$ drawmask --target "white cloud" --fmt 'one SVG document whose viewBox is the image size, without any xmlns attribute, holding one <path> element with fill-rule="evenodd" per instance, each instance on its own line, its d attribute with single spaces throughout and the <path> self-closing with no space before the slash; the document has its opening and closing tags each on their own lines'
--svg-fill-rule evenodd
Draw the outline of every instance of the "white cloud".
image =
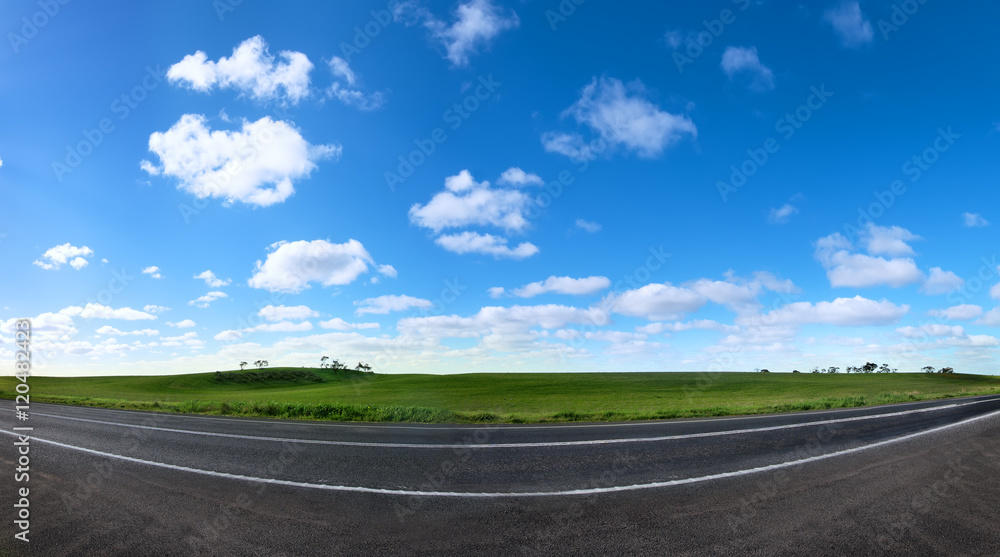
<svg viewBox="0 0 1000 557">
<path fill-rule="evenodd" d="M 801 291 L 790 279 L 778 279 L 773 273 L 765 271 L 758 271 L 753 273 L 754 279 L 760 283 L 765 288 L 772 291 L 787 294 L 795 294 Z"/>
<path fill-rule="evenodd" d="M 206 308 L 214 301 L 218 299 L 227 298 L 228 296 L 225 292 L 217 291 L 212 291 L 194 300 L 188 301 L 189 305 L 194 305 L 200 308 Z"/>
<path fill-rule="evenodd" d="M 191 328 L 196 326 L 196 322 L 190 319 L 185 319 L 178 322 L 167 322 L 167 325 L 177 328 Z"/>
<path fill-rule="evenodd" d="M 270 246 L 271 251 L 264 262 L 258 261 L 253 275 L 247 283 L 251 287 L 273 291 L 290 292 L 295 293 L 309 288 L 309 282 L 318 282 L 325 286 L 349 284 L 368 271 L 368 264 L 375 265 L 375 261 L 359 241 L 351 239 L 341 244 L 335 244 L 325 240 L 285 242 L 278 242 Z"/>
<path fill-rule="evenodd" d="M 930 268 L 930 274 L 921 289 L 928 294 L 943 294 L 954 291 L 964 286 L 965 281 L 953 272 L 949 271 L 944 271 L 939 267 Z"/>
<path fill-rule="evenodd" d="M 385 264 L 387 265 L 378 265 L 377 270 L 381 275 L 387 276 L 391 278 L 397 278 L 398 274 L 397 270 L 391 265 Z"/>
<path fill-rule="evenodd" d="M 921 238 L 907 230 L 897 226 L 883 227 L 869 223 L 860 235 L 861 243 L 869 254 L 874 255 L 901 256 L 914 254 L 912 247 L 907 244 L 908 241 L 920 240 Z"/>
<path fill-rule="evenodd" d="M 241 333 L 268 332 L 299 332 L 308 331 L 313 329 L 312 323 L 308 321 L 303 321 L 298 323 L 294 323 L 289 321 L 280 321 L 275 323 L 268 323 L 260 324 L 256 326 L 248 328 L 242 330 Z"/>
<path fill-rule="evenodd" d="M 939 337 L 962 337 L 966 335 L 962 326 L 950 326 L 939 324 L 926 324 L 919 327 L 908 326 L 897 328 L 896 331 L 905 337 L 910 338 Z"/>
<path fill-rule="evenodd" d="M 575 227 L 582 229 L 587 232 L 592 233 L 597 233 L 602 229 L 602 225 L 598 223 L 585 220 L 586 219 L 578 218 L 575 222 Z"/>
<path fill-rule="evenodd" d="M 587 126 L 613 147 L 620 146 L 635 152 L 641 157 L 652 158 L 660 155 L 664 149 L 686 137 L 697 137 L 697 128 L 687 116 L 672 114 L 662 110 L 645 98 L 645 88 L 639 80 L 626 86 L 619 78 L 594 78 L 582 91 L 581 98 L 563 112 L 563 117 L 570 115 L 580 124 Z M 542 141 L 547 151 L 559 153 L 575 158 L 591 158 L 594 154 L 579 134 L 568 134 L 560 132 L 550 132 L 542 136 Z"/>
<path fill-rule="evenodd" d="M 316 167 L 316 161 L 326 158 L 339 158 L 342 147 L 335 145 L 310 145 L 290 123 L 265 117 L 255 122 L 244 121 L 240 131 L 210 130 L 206 125 L 206 119 L 203 115 L 186 114 L 166 132 L 154 132 L 149 138 L 149 150 L 160 158 L 160 166 L 144 165 L 148 173 L 173 177 L 180 181 L 179 187 L 201 199 L 211 197 L 224 199 L 226 205 L 237 201 L 263 207 L 282 202 L 294 193 L 293 181 L 308 177 Z"/>
<path fill-rule="evenodd" d="M 852 245 L 845 237 L 838 233 L 819 239 L 816 245 L 816 257 L 827 270 L 828 279 L 833 287 L 867 287 L 879 285 L 898 287 L 922 281 L 924 277 L 911 258 L 899 258 L 887 259 L 863 254 L 851 253 Z M 885 234 L 877 231 L 866 240 L 870 250 L 896 252 L 910 249 L 896 233 Z M 879 227 L 875 227 L 881 230 L 889 230 Z M 894 228 L 910 234 L 905 230 Z"/>
<path fill-rule="evenodd" d="M 153 320 L 157 318 L 154 315 L 127 307 L 117 308 L 117 309 L 94 303 L 88 303 L 85 307 L 71 306 L 62 309 L 58 313 L 73 317 L 79 317 L 87 319 L 110 319 L 133 320 Z"/>
<path fill-rule="evenodd" d="M 489 0 L 471 0 L 459 4 L 454 13 L 455 21 L 449 25 L 431 16 L 426 16 L 425 26 L 431 31 L 432 37 L 443 45 L 446 51 L 446 58 L 459 67 L 467 65 L 471 55 L 482 49 L 488 49 L 491 43 L 501 32 L 519 27 L 519 20 L 515 12 L 506 14 Z"/>
<path fill-rule="evenodd" d="M 46 270 L 58 270 L 64 264 L 68 264 L 78 271 L 89 264 L 86 258 L 93 256 L 93 250 L 86 246 L 80 247 L 73 246 L 68 243 L 49 248 L 40 258 L 32 263 Z"/>
<path fill-rule="evenodd" d="M 543 185 L 544 183 L 541 177 L 533 173 L 528 173 L 517 167 L 512 167 L 503 172 L 499 180 L 500 184 L 505 184 L 518 186 L 527 185 Z"/>
<path fill-rule="evenodd" d="M 373 314 L 387 314 L 391 312 L 404 311 L 411 308 L 429 308 L 433 305 L 431 301 L 405 295 L 385 295 L 354 302 L 359 306 L 355 313 L 356 315 Z"/>
<path fill-rule="evenodd" d="M 760 306 L 757 299 L 763 288 L 762 282 L 756 281 L 751 281 L 740 284 L 735 282 L 706 279 L 700 279 L 683 285 L 692 291 L 717 304 L 723 305 L 734 311 L 746 311 Z"/>
<path fill-rule="evenodd" d="M 217 288 L 231 284 L 231 279 L 227 279 L 223 280 L 218 278 L 211 270 L 206 270 L 192 278 L 204 280 L 207 286 L 211 288 Z"/>
<path fill-rule="evenodd" d="M 928 313 L 933 316 L 956 320 L 968 320 L 980 316 L 983 312 L 982 308 L 978 305 L 966 304 L 960 304 L 941 310 L 932 310 Z"/>
<path fill-rule="evenodd" d="M 131 336 L 129 335 L 140 336 L 156 336 L 160 334 L 158 330 L 148 328 L 139 330 L 127 331 L 122 331 L 111 326 L 107 325 L 99 328 L 94 332 L 98 335 Z"/>
<path fill-rule="evenodd" d="M 438 232 L 446 228 L 461 227 L 473 225 L 491 225 L 510 230 L 520 231 L 527 227 L 528 223 L 525 214 L 531 197 L 516 189 L 492 189 L 488 181 L 476 182 L 468 170 L 462 170 L 459 174 L 445 178 L 445 190 L 436 194 L 426 205 L 414 204 L 409 211 L 409 219 L 415 224 Z"/>
<path fill-rule="evenodd" d="M 271 100 L 279 98 L 294 105 L 309 94 L 310 73 L 314 66 L 302 52 L 283 51 L 278 54 L 283 61 L 278 64 L 268 50 L 268 45 L 260 35 L 244 41 L 235 48 L 231 57 L 222 57 L 217 62 L 209 61 L 205 52 L 199 51 L 192 55 L 188 55 L 168 69 L 167 78 L 172 83 L 180 83 L 198 91 L 207 92 L 217 86 L 221 88 L 234 88 L 259 100 Z"/>
<path fill-rule="evenodd" d="M 751 80 L 749 87 L 757 91 L 767 91 L 774 88 L 774 77 L 772 71 L 760 62 L 756 47 L 742 47 L 728 46 L 723 53 L 720 65 L 724 72 L 731 80 L 738 75 L 747 75 Z"/>
<path fill-rule="evenodd" d="M 384 101 L 382 93 L 377 91 L 370 94 L 354 87 L 358 80 L 356 75 L 350 67 L 347 61 L 342 58 L 334 56 L 328 64 L 336 80 L 328 90 L 328 95 L 337 99 L 346 105 L 365 111 L 373 111 L 381 107 Z"/>
<path fill-rule="evenodd" d="M 837 298 L 831 302 L 824 301 L 813 304 L 809 302 L 794 302 L 771 312 L 761 318 L 762 322 L 777 325 L 785 325 L 822 324 L 844 326 L 886 325 L 896 321 L 909 311 L 909 305 L 896 305 L 885 300 L 876 301 L 856 296 L 852 298 Z"/>
<path fill-rule="evenodd" d="M 318 312 L 304 305 L 294 306 L 282 306 L 267 305 L 259 310 L 258 314 L 266 320 L 271 322 L 289 320 L 303 320 L 320 316 Z"/>
<path fill-rule="evenodd" d="M 607 299 L 607 307 L 617 313 L 637 317 L 643 317 L 650 320 L 665 320 L 676 319 L 684 313 L 696 311 L 706 303 L 706 297 L 688 288 L 674 286 L 668 283 L 656 283 L 646 285 L 640 288 L 626 291 L 619 294 L 612 294 Z"/>
<path fill-rule="evenodd" d="M 149 266 L 149 267 L 142 269 L 142 273 L 150 275 L 153 279 L 160 279 L 164 276 L 160 273 L 160 269 L 156 266 Z"/>
<path fill-rule="evenodd" d="M 539 253 L 538 247 L 529 242 L 522 242 L 513 249 L 508 246 L 506 238 L 492 235 L 467 231 L 458 234 L 444 235 L 437 238 L 434 242 L 447 250 L 459 254 L 473 253 L 489 255 L 499 258 L 504 257 L 516 259 L 523 259 Z"/>
<path fill-rule="evenodd" d="M 520 332 L 537 327 L 545 329 L 557 329 L 572 323 L 579 324 L 606 325 L 610 322 L 607 312 L 598 308 L 583 309 L 567 306 L 548 304 L 550 305 L 501 307 L 491 306 L 482 308 L 478 313 L 470 317 L 461 317 L 457 315 L 403 318 L 398 322 L 397 328 L 404 337 L 425 338 L 468 338 L 482 336 L 490 333 L 516 336 Z M 501 340 L 493 336 L 494 341 Z"/>
<path fill-rule="evenodd" d="M 499 298 L 503 296 L 506 292 L 503 287 L 491 287 L 487 289 L 488 295 L 492 298 Z"/>
<path fill-rule="evenodd" d="M 997 283 L 991 287 L 990 291 L 989 291 L 991 298 L 1000 300 L 1000 283 Z"/>
<path fill-rule="evenodd" d="M 534 282 L 512 291 L 510 295 L 526 298 L 548 293 L 555 293 L 573 295 L 583 295 L 592 294 L 610 287 L 611 281 L 607 277 L 599 276 L 593 276 L 582 278 L 578 278 L 550 276 L 544 281 Z M 499 292 L 503 292 L 502 287 Z"/>
<path fill-rule="evenodd" d="M 985 314 L 974 323 L 980 325 L 993 326 L 1000 326 L 1000 306 L 991 310 Z"/>
<path fill-rule="evenodd" d="M 171 309 L 168 307 L 151 304 L 144 306 L 143 311 L 153 314 L 157 314 L 165 312 Z"/>
<path fill-rule="evenodd" d="M 636 331 L 647 334 L 660 334 L 666 332 L 680 332 L 692 330 L 711 330 L 729 332 L 734 332 L 740 328 L 732 325 L 726 325 L 713 320 L 701 319 L 687 322 L 653 323 L 636 327 Z"/>
<path fill-rule="evenodd" d="M 234 330 L 226 330 L 217 334 L 213 337 L 215 340 L 222 341 L 234 341 L 242 338 L 242 333 L 238 331 Z"/>
<path fill-rule="evenodd" d="M 368 322 L 370 323 L 351 323 L 337 317 L 335 317 L 329 320 L 319 322 L 319 326 L 322 328 L 340 331 L 349 331 L 359 329 L 372 329 L 381 327 L 378 323 Z"/>
<path fill-rule="evenodd" d="M 839 37 L 843 46 L 849 48 L 858 48 L 873 41 L 874 34 L 871 22 L 861 10 L 858 1 L 843 0 L 839 5 L 824 12 L 824 19 L 831 24 Z"/>
<path fill-rule="evenodd" d="M 972 213 L 966 212 L 962 214 L 964 226 L 969 227 L 982 227 L 990 225 L 987 220 L 977 213 Z"/>
<path fill-rule="evenodd" d="M 796 214 L 800 211 L 789 203 L 785 203 L 781 208 L 771 208 L 768 215 L 768 222 L 774 224 L 783 224 L 787 223 L 792 215 Z"/>
</svg>

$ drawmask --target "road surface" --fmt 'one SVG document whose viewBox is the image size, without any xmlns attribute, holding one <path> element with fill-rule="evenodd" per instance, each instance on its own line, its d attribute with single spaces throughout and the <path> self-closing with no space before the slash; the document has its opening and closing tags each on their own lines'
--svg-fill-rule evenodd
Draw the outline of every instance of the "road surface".
<svg viewBox="0 0 1000 557">
<path fill-rule="evenodd" d="M 30 419 L 30 543 L 14 540 L 16 461 L 13 401 L 0 401 L 0 420 L 6 421 L 0 465 L 6 477 L 0 497 L 5 530 L 0 552 L 15 555 L 528 555 L 1000 555 L 1000 397 L 990 396 L 855 409 L 730 418 L 621 423 L 514 426 L 372 425 L 190 416 L 32 403 Z"/>
</svg>

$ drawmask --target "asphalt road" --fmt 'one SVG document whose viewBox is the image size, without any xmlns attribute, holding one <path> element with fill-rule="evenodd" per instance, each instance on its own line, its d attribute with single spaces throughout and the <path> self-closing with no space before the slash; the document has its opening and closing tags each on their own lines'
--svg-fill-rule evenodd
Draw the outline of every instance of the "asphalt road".
<svg viewBox="0 0 1000 557">
<path fill-rule="evenodd" d="M 13 402 L 0 401 L 0 421 L 5 422 L 0 459 L 0 522 L 5 523 L 0 553 L 16 555 L 443 555 L 1000 555 L 1000 397 L 993 396 L 857 409 L 734 418 L 633 423 L 513 426 L 364 425 L 190 416 L 31 404 L 29 544 L 14 540 L 16 512 L 15 447 Z"/>
</svg>

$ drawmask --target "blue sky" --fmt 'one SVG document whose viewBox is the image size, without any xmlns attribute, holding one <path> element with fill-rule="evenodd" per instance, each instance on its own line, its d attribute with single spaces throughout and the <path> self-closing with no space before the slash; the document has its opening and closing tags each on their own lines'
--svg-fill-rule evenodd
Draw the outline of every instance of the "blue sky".
<svg viewBox="0 0 1000 557">
<path fill-rule="evenodd" d="M 494 0 L 310 3 L 284 8 L 227 0 L 159 4 L 15 0 L 0 7 L 4 36 L 0 152 L 0 357 L 13 361 L 13 320 L 34 319 L 36 373 L 50 375 L 175 373 L 234 368 L 240 361 L 269 360 L 272 365 L 316 365 L 323 354 L 383 372 L 807 369 L 877 362 L 911 372 L 926 365 L 995 374 L 1000 291 L 993 184 L 1000 165 L 997 48 L 992 26 L 1000 7 L 927 2 L 728 2 L 656 5 Z"/>
</svg>

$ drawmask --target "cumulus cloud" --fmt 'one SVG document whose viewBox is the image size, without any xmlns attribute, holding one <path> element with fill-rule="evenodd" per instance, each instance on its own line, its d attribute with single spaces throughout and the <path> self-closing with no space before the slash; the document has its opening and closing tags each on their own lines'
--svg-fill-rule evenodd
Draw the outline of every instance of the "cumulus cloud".
<svg viewBox="0 0 1000 557">
<path fill-rule="evenodd" d="M 862 11 L 857 1 L 842 0 L 839 5 L 824 12 L 824 19 L 831 25 L 840 39 L 843 46 L 847 48 L 859 48 L 872 42 L 874 37 L 873 27 L 870 21 Z"/>
<path fill-rule="evenodd" d="M 610 287 L 611 281 L 607 277 L 599 276 L 593 276 L 581 278 L 550 276 L 546 280 L 530 283 L 522 287 L 512 290 L 510 294 L 517 297 L 527 298 L 549 293 L 553 293 L 573 295 L 583 295 L 592 294 Z M 505 292 L 503 288 L 495 289 L 491 288 L 490 293 L 496 297 Z"/>
<path fill-rule="evenodd" d="M 594 79 L 583 89 L 580 99 L 562 113 L 563 117 L 572 116 L 578 124 L 587 126 L 611 147 L 622 147 L 645 158 L 657 157 L 668 147 L 687 137 L 697 137 L 697 128 L 688 117 L 665 112 L 645 98 L 647 92 L 641 82 L 636 81 L 626 86 L 620 79 L 603 77 Z M 546 151 L 562 154 L 574 159 L 594 158 L 595 153 L 579 133 L 548 132 L 541 137 Z"/>
<path fill-rule="evenodd" d="M 236 89 L 258 100 L 280 99 L 284 102 L 295 104 L 309 94 L 310 73 L 314 66 L 302 52 L 283 51 L 278 54 L 283 61 L 276 63 L 275 58 L 268 51 L 268 45 L 260 35 L 244 41 L 235 48 L 231 57 L 222 57 L 216 62 L 208 60 L 207 54 L 203 50 L 186 56 L 168 69 L 167 78 L 172 83 L 179 83 L 197 91 L 208 92 L 215 87 Z"/>
<path fill-rule="evenodd" d="M 928 313 L 932 316 L 945 318 L 955 320 L 968 320 L 982 315 L 983 310 L 980 306 L 971 304 L 960 304 L 941 310 L 932 310 Z"/>
<path fill-rule="evenodd" d="M 886 300 L 876 301 L 858 296 L 851 298 L 837 298 L 831 302 L 824 301 L 813 304 L 809 302 L 794 302 L 768 313 L 760 321 L 777 325 L 791 325 L 822 324 L 844 326 L 886 325 L 895 322 L 909 311 L 909 305 L 896 305 Z"/>
<path fill-rule="evenodd" d="M 980 215 L 976 213 L 965 212 L 962 216 L 963 216 L 963 222 L 964 226 L 969 227 L 981 227 L 988 226 L 989 222 Z"/>
<path fill-rule="evenodd" d="M 404 295 L 385 295 L 373 298 L 368 298 L 354 303 L 359 306 L 355 313 L 356 315 L 373 314 L 386 314 L 393 312 L 404 311 L 411 308 L 429 308 L 433 305 L 431 301 L 410 296 Z"/>
<path fill-rule="evenodd" d="M 779 208 L 771 208 L 768 215 L 768 222 L 772 224 L 784 224 L 788 222 L 791 216 L 800 212 L 797 208 L 789 203 L 786 203 Z"/>
<path fill-rule="evenodd" d="M 502 32 L 519 27 L 519 20 L 515 12 L 506 13 L 489 0 L 469 0 L 458 5 L 453 15 L 454 21 L 449 24 L 424 11 L 420 12 L 417 17 L 424 20 L 424 24 L 431 33 L 432 38 L 443 46 L 448 60 L 458 67 L 466 66 L 471 55 L 483 49 L 488 49 L 493 40 Z"/>
<path fill-rule="evenodd" d="M 951 326 L 939 324 L 924 324 L 919 327 L 909 326 L 897 328 L 896 331 L 905 337 L 910 338 L 939 337 L 962 337 L 966 335 L 962 326 Z"/>
<path fill-rule="evenodd" d="M 88 303 L 84 307 L 76 306 L 69 306 L 59 311 L 60 314 L 73 317 L 80 317 L 86 319 L 109 319 L 132 320 L 153 320 L 157 318 L 154 315 L 127 307 L 115 308 L 95 303 Z"/>
<path fill-rule="evenodd" d="M 160 334 L 158 330 L 146 328 L 146 329 L 127 331 L 122 331 L 111 326 L 107 325 L 99 328 L 94 332 L 98 335 L 129 336 L 156 336 Z"/>
<path fill-rule="evenodd" d="M 537 327 L 544 329 L 557 329 L 572 323 L 579 324 L 606 325 L 611 321 L 605 309 L 591 308 L 586 309 L 550 304 L 549 305 L 500 307 L 493 306 L 485 307 L 471 317 L 461 317 L 457 315 L 403 318 L 398 322 L 397 329 L 406 337 L 439 339 L 444 338 L 471 338 L 489 334 L 498 335 L 511 335 L 515 338 L 518 333 Z"/>
<path fill-rule="evenodd" d="M 1000 326 L 1000 307 L 997 307 L 984 314 L 983 316 L 975 321 L 975 324 L 981 325 L 992 326 Z"/>
<path fill-rule="evenodd" d="M 744 47 L 728 46 L 723 54 L 720 66 L 724 72 L 731 80 L 739 76 L 745 76 L 750 79 L 749 87 L 756 91 L 767 91 L 774 88 L 774 79 L 773 72 L 760 61 L 756 47 Z"/>
<path fill-rule="evenodd" d="M 206 119 L 203 115 L 186 114 L 166 132 L 154 132 L 149 138 L 149 150 L 157 155 L 160 161 L 158 166 L 144 160 L 143 168 L 152 175 L 162 175 L 179 179 L 179 187 L 200 199 L 212 197 L 224 199 L 227 205 L 237 201 L 251 205 L 264 207 L 282 202 L 294 193 L 293 181 L 308 177 L 316 167 L 316 162 L 326 158 L 339 158 L 342 147 L 335 145 L 310 145 L 290 123 L 265 117 L 255 122 L 244 121 L 239 131 L 211 130 L 206 126 Z"/>
<path fill-rule="evenodd" d="M 869 254 L 874 255 L 901 256 L 914 254 L 912 247 L 906 243 L 920 239 L 920 237 L 903 228 L 897 226 L 887 227 L 879 226 L 869 223 L 860 235 L 861 243 Z"/>
<path fill-rule="evenodd" d="M 157 314 L 165 312 L 171 309 L 168 307 L 153 304 L 149 304 L 144 306 L 143 311 L 153 314 Z"/>
<path fill-rule="evenodd" d="M 346 60 L 335 55 L 328 64 L 335 80 L 328 90 L 328 95 L 337 99 L 344 104 L 365 111 L 373 111 L 381 107 L 384 101 L 382 92 L 366 93 L 356 86 L 358 79 Z"/>
<path fill-rule="evenodd" d="M 499 183 L 518 186 L 529 185 L 543 185 L 544 183 L 541 177 L 536 174 L 526 172 L 518 167 L 511 167 L 502 173 Z"/>
<path fill-rule="evenodd" d="M 922 286 L 922 290 L 928 294 L 943 294 L 954 291 L 963 287 L 966 282 L 953 272 L 943 270 L 939 267 L 934 267 L 930 269 L 930 274 Z"/>
<path fill-rule="evenodd" d="M 219 278 L 210 270 L 206 270 L 192 278 L 204 280 L 207 286 L 211 288 L 217 288 L 231 284 L 231 279 L 227 279 L 223 280 Z"/>
<path fill-rule="evenodd" d="M 312 330 L 313 326 L 311 322 L 307 321 L 303 321 L 298 323 L 294 323 L 290 321 L 280 321 L 275 323 L 265 323 L 244 329 L 239 332 L 244 333 L 267 332 L 300 332 Z"/>
<path fill-rule="evenodd" d="M 71 246 L 70 242 L 50 248 L 42 254 L 41 258 L 32 263 L 46 270 L 58 270 L 62 265 L 68 264 L 78 271 L 89 264 L 86 258 L 92 257 L 94 253 L 93 250 L 86 246 L 80 247 Z"/>
<path fill-rule="evenodd" d="M 442 235 L 434 241 L 447 250 L 459 254 L 468 254 L 468 253 L 489 255 L 500 258 L 524 259 L 538 253 L 539 249 L 533 244 L 529 242 L 522 242 L 513 248 L 509 247 L 507 239 L 498 236 L 467 231 L 458 234 Z"/>
<path fill-rule="evenodd" d="M 289 320 L 303 320 L 320 316 L 318 312 L 304 305 L 294 306 L 282 306 L 267 305 L 259 310 L 258 315 L 270 322 Z"/>
<path fill-rule="evenodd" d="M 351 323 L 337 317 L 335 317 L 329 320 L 318 322 L 321 328 L 340 331 L 348 331 L 360 329 L 372 329 L 380 327 L 379 323 L 368 322 L 366 323 Z"/>
<path fill-rule="evenodd" d="M 707 298 L 694 290 L 665 283 L 653 283 L 631 290 L 609 296 L 606 305 L 610 310 L 620 314 L 637 317 L 643 317 L 650 320 L 668 320 L 677 319 L 685 313 L 696 311 L 707 302 Z"/>
<path fill-rule="evenodd" d="M 160 269 L 156 266 L 150 266 L 142 269 L 142 273 L 150 275 L 153 279 L 160 279 L 164 276 L 160 273 Z"/>
<path fill-rule="evenodd" d="M 299 292 L 310 287 L 309 282 L 317 282 L 325 286 L 350 284 L 362 274 L 368 272 L 368 265 L 375 265 L 375 261 L 359 241 L 352 239 L 339 245 L 326 240 L 283 242 L 278 242 L 269 246 L 270 252 L 264 262 L 258 261 L 253 275 L 248 282 L 249 286 L 274 292 Z M 384 266 L 379 268 L 382 273 L 392 275 Z"/>
<path fill-rule="evenodd" d="M 445 178 L 445 190 L 436 194 L 426 205 L 414 204 L 409 211 L 409 217 L 412 223 L 439 232 L 443 229 L 476 225 L 491 225 L 509 230 L 520 231 L 527 227 L 528 223 L 525 212 L 531 200 L 529 196 L 517 189 L 492 189 L 488 181 L 476 182 L 468 170 L 463 170 L 457 175 Z"/>
<path fill-rule="evenodd" d="M 196 326 L 196 322 L 190 319 L 185 319 L 178 322 L 167 322 L 167 325 L 177 328 L 191 328 Z"/>
<path fill-rule="evenodd" d="M 585 220 L 586 219 L 578 218 L 575 222 L 575 226 L 587 232 L 592 233 L 597 233 L 602 229 L 602 225 L 598 223 Z"/>
<path fill-rule="evenodd" d="M 194 300 L 188 301 L 189 305 L 194 305 L 200 308 L 207 308 L 213 301 L 229 297 L 225 292 L 217 291 L 212 291 Z"/>
<path fill-rule="evenodd" d="M 925 278 L 911 258 L 886 258 L 852 252 L 853 247 L 850 241 L 838 232 L 819 240 L 816 245 L 815 255 L 817 259 L 827 270 L 827 275 L 832 287 L 867 287 L 881 285 L 897 287 L 920 282 Z M 911 248 L 904 242 L 905 238 L 915 237 L 906 230 L 895 227 L 891 229 L 869 226 L 869 233 L 861 240 L 871 252 L 894 254 L 912 252 Z"/>
</svg>

